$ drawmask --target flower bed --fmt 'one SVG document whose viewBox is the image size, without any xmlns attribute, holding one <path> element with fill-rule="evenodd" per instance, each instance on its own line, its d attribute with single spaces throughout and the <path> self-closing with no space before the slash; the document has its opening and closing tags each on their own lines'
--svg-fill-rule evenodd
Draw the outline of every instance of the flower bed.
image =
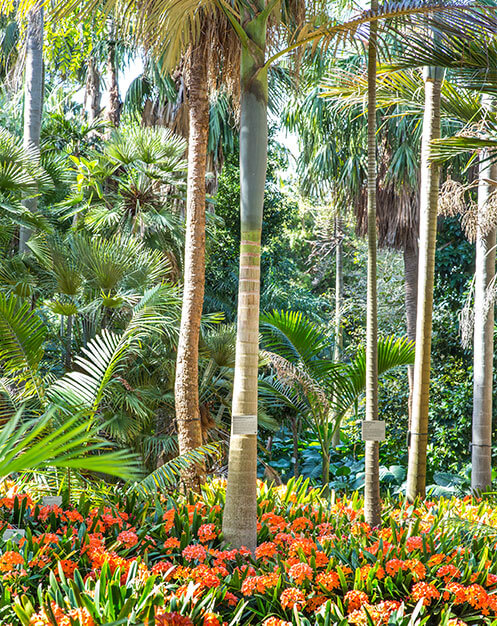
<svg viewBox="0 0 497 626">
<path fill-rule="evenodd" d="M 259 484 L 259 545 L 254 559 L 246 550 L 232 550 L 223 546 L 220 533 L 224 486 L 218 481 L 207 484 L 201 497 L 160 502 L 118 493 L 106 507 L 96 508 L 87 500 L 76 509 L 39 506 L 27 493 L 0 499 L 1 537 L 9 524 L 24 528 L 27 536 L 19 543 L 0 541 L 0 566 L 2 585 L 0 624 L 48 625 L 139 624 L 216 626 L 252 623 L 268 626 L 346 624 L 438 624 L 456 626 L 467 624 L 497 624 L 497 551 L 497 512 L 491 505 L 470 499 L 430 502 L 415 508 L 399 501 L 385 503 L 383 528 L 371 529 L 364 523 L 359 496 L 329 505 L 303 483 L 275 489 Z M 462 525 L 484 523 L 486 528 Z"/>
</svg>

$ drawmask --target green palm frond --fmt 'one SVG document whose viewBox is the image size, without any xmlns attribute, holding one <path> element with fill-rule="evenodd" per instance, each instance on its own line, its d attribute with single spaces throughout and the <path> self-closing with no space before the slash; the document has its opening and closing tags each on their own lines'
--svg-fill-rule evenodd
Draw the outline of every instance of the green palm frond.
<svg viewBox="0 0 497 626">
<path fill-rule="evenodd" d="M 172 487 L 177 487 L 180 480 L 181 473 L 186 470 L 192 465 L 205 463 L 206 458 L 213 460 L 219 459 L 220 455 L 219 444 L 206 444 L 183 455 L 180 455 L 172 459 L 160 467 L 140 482 L 133 485 L 132 489 L 144 495 L 149 496 Z"/>
<path fill-rule="evenodd" d="M 445 138 L 433 142 L 432 147 L 432 159 L 436 161 L 446 161 L 457 156 L 485 149 L 489 149 L 493 151 L 497 148 L 497 139 L 490 137 L 471 136 L 469 132 L 465 137 L 463 135 Z M 489 157 L 494 160 L 494 156 Z"/>
<path fill-rule="evenodd" d="M 295 363 L 301 362 L 307 364 L 330 348 L 330 341 L 317 326 L 300 312 L 294 311 L 274 311 L 261 315 L 261 331 L 266 348 L 279 354 L 289 361 Z"/>
<path fill-rule="evenodd" d="M 97 427 L 88 428 L 86 423 L 77 414 L 57 429 L 52 427 L 54 412 L 52 409 L 39 419 L 22 422 L 20 411 L 0 428 L 0 477 L 8 476 L 15 473 L 51 467 L 80 469 L 111 474 L 126 479 L 130 479 L 137 475 L 137 459 L 126 450 L 107 452 L 109 444 L 99 436 Z"/>
<path fill-rule="evenodd" d="M 67 410 L 88 410 L 91 415 L 95 413 L 102 399 L 108 385 L 116 373 L 128 346 L 128 336 L 123 337 L 112 333 L 105 329 L 101 333 L 89 342 L 82 350 L 82 355 L 77 356 L 73 362 L 80 370 L 68 373 L 61 379 L 55 382 L 48 391 L 48 396 L 53 402 Z"/>
<path fill-rule="evenodd" d="M 22 382 L 24 398 L 36 393 L 41 401 L 44 393 L 39 373 L 39 365 L 44 352 L 43 345 L 46 335 L 46 328 L 41 320 L 30 308 L 29 304 L 14 295 L 8 296 L 0 292 L 0 362 L 3 372 Z"/>
<path fill-rule="evenodd" d="M 379 338 L 378 343 L 378 376 L 380 377 L 389 372 L 397 367 L 414 364 L 415 350 L 414 343 L 406 338 L 398 338 L 391 336 L 384 338 Z M 344 414 L 359 398 L 365 389 L 366 381 L 366 354 L 363 347 L 356 355 L 354 359 L 350 364 L 345 366 L 344 375 L 348 382 L 347 387 L 336 398 L 337 409 L 339 413 Z"/>
</svg>

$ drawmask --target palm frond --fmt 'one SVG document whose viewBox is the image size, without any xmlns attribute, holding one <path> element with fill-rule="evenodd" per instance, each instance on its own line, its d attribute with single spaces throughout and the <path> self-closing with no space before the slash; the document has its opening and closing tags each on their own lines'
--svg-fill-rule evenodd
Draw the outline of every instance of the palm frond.
<svg viewBox="0 0 497 626">
<path fill-rule="evenodd" d="M 141 481 L 133 485 L 132 489 L 144 495 L 149 496 L 178 485 L 180 479 L 181 473 L 188 469 L 192 465 L 196 465 L 200 463 L 205 463 L 206 458 L 214 459 L 218 459 L 220 455 L 219 444 L 206 444 L 183 455 L 180 455 L 172 459 L 157 469 Z"/>
<path fill-rule="evenodd" d="M 29 304 L 14 295 L 8 296 L 0 292 L 0 334 L 1 338 L 0 345 L 0 363 L 5 373 L 10 375 L 15 379 L 22 380 L 25 387 L 23 394 L 25 398 L 35 392 L 41 400 L 43 394 L 43 388 L 39 374 L 39 365 L 44 352 L 43 345 L 46 334 L 46 328 L 41 320 L 30 308 Z"/>
<path fill-rule="evenodd" d="M 0 428 L 0 477 L 8 476 L 15 473 L 51 467 L 80 469 L 111 474 L 126 479 L 130 479 L 137 475 L 138 460 L 126 450 L 107 452 L 109 444 L 99 436 L 97 427 L 89 428 L 78 414 L 68 420 L 65 424 L 57 428 L 53 428 L 54 411 L 52 409 L 39 419 L 23 422 L 21 411 Z"/>
</svg>

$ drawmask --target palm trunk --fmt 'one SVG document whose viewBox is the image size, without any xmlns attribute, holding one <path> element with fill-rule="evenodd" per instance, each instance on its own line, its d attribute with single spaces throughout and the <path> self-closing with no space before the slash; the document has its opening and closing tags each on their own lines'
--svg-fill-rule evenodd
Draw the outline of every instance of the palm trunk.
<svg viewBox="0 0 497 626">
<path fill-rule="evenodd" d="M 337 240 L 335 252 L 336 265 L 335 286 L 335 326 L 334 362 L 339 362 L 343 344 L 342 319 L 343 283 L 343 241 L 341 229 L 342 227 L 340 214 L 338 211 L 335 220 L 335 229 Z M 332 446 L 335 448 L 340 444 L 340 424 L 337 424 L 337 416 L 335 412 L 332 418 L 333 422 Z"/>
<path fill-rule="evenodd" d="M 190 70 L 188 167 L 185 245 L 183 302 L 177 354 L 175 388 L 175 405 L 180 455 L 188 452 L 202 445 L 202 433 L 198 391 L 198 349 L 205 283 L 205 190 L 206 161 L 209 121 L 209 111 L 206 57 L 204 47 L 200 44 L 192 51 Z M 191 466 L 190 470 L 183 475 L 183 479 L 188 486 L 198 488 L 204 476 L 204 469 L 199 466 Z"/>
<path fill-rule="evenodd" d="M 292 459 L 293 465 L 293 473 L 295 478 L 299 478 L 298 477 L 300 473 L 299 468 L 299 429 L 299 419 L 293 415 L 290 419 L 290 424 L 292 433 L 293 451 Z"/>
<path fill-rule="evenodd" d="M 267 72 L 264 68 L 266 37 L 266 26 L 268 15 L 262 13 L 244 23 L 244 29 L 250 39 L 250 45 L 242 44 L 241 61 L 240 151 L 241 219 L 240 266 L 238 302 L 236 355 L 227 489 L 223 523 L 223 533 L 226 540 L 238 548 L 243 545 L 254 553 L 257 541 L 257 514 L 256 491 L 257 463 L 257 411 L 259 331 L 260 267 L 262 217 L 267 161 Z"/>
<path fill-rule="evenodd" d="M 431 349 L 432 315 L 439 185 L 440 167 L 436 162 L 430 163 L 430 142 L 440 137 L 440 96 L 443 72 L 440 68 L 427 68 L 425 78 L 425 104 L 421 153 L 420 212 L 420 228 L 418 294 L 416 333 L 416 352 L 414 370 L 414 386 L 407 484 L 407 499 L 412 502 L 417 496 L 424 496 L 426 484 L 426 459 L 428 436 L 428 421 Z"/>
<path fill-rule="evenodd" d="M 407 332 L 407 337 L 414 342 L 416 338 L 417 291 L 418 285 L 418 251 L 410 246 L 405 246 L 404 251 L 405 289 L 405 301 Z M 408 429 L 411 430 L 412 412 L 412 405 L 414 374 L 414 367 L 409 364 L 408 369 L 409 397 L 408 404 Z"/>
<path fill-rule="evenodd" d="M 107 77 L 109 96 L 108 106 L 106 112 L 106 117 L 112 128 L 118 128 L 120 123 L 121 105 L 118 82 L 116 60 L 115 24 L 111 23 L 110 27 L 109 38 L 107 44 Z"/>
<path fill-rule="evenodd" d="M 484 150 L 480 156 L 478 199 L 478 222 L 476 243 L 474 323 L 474 377 L 472 437 L 472 474 L 471 485 L 474 492 L 480 493 L 491 488 L 492 399 L 493 385 L 493 358 L 494 308 L 493 299 L 488 299 L 488 289 L 495 276 L 495 259 L 496 231 L 484 232 L 481 226 L 489 209 L 489 199 L 495 188 L 494 185 L 497 180 L 497 164 L 489 162 L 489 152 Z M 492 104 L 485 99 L 483 103 L 487 107 Z"/>
<path fill-rule="evenodd" d="M 24 124 L 23 143 L 25 149 L 39 151 L 43 100 L 43 8 L 41 4 L 35 6 L 29 11 L 27 20 L 26 51 L 24 95 Z M 32 232 L 26 227 L 21 227 L 19 237 L 19 251 L 23 253 Z M 23 203 L 26 208 L 33 212 L 37 211 L 37 197 L 24 199 Z"/>
<path fill-rule="evenodd" d="M 86 96 L 88 100 L 88 120 L 91 125 L 99 116 L 101 104 L 100 75 L 94 56 L 92 54 L 88 61 L 88 66 L 86 84 Z"/>
<path fill-rule="evenodd" d="M 377 310 L 377 298 L 376 257 L 377 253 L 376 214 L 376 186 L 377 182 L 376 163 L 376 90 L 377 22 L 372 22 L 370 26 L 370 33 L 368 51 L 368 168 L 367 176 L 368 190 L 368 260 L 367 305 L 366 354 L 366 420 L 376 420 L 378 415 Z M 381 521 L 381 508 L 379 478 L 379 442 L 366 441 L 365 446 L 365 480 L 364 513 L 366 522 L 373 526 L 378 526 Z M 378 6 L 377 0 L 373 0 L 371 4 L 372 11 L 377 10 Z"/>
</svg>

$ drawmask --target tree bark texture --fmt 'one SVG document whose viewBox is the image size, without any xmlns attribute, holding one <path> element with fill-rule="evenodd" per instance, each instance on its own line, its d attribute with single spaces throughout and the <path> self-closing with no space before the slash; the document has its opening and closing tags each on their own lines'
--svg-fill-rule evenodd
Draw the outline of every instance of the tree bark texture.
<svg viewBox="0 0 497 626">
<path fill-rule="evenodd" d="M 257 513 L 256 490 L 257 466 L 257 433 L 259 328 L 260 266 L 262 218 L 267 162 L 267 72 L 264 68 L 265 56 L 267 15 L 260 14 L 244 23 L 244 29 L 251 41 L 251 46 L 242 45 L 241 64 L 240 151 L 241 221 L 240 267 L 238 299 L 236 356 L 232 412 L 232 420 L 226 500 L 223 518 L 223 532 L 225 539 L 237 548 L 244 545 L 254 553 L 257 541 Z"/>
<path fill-rule="evenodd" d="M 198 374 L 199 342 L 205 283 L 205 216 L 206 190 L 205 185 L 206 163 L 209 123 L 209 109 L 207 75 L 207 60 L 202 46 L 198 45 L 191 54 L 189 101 L 189 129 L 187 195 L 185 242 L 184 277 L 182 312 L 177 353 L 175 387 L 175 404 L 179 451 L 181 455 L 202 445 L 202 431 L 199 404 Z M 204 468 L 194 464 L 183 476 L 184 482 L 191 488 L 198 488 L 204 477 Z"/>
<path fill-rule="evenodd" d="M 33 6 L 27 16 L 26 53 L 24 93 L 24 120 L 23 141 L 24 149 L 39 152 L 43 101 L 43 29 L 44 21 L 42 4 Z M 21 227 L 19 237 L 19 251 L 23 253 L 32 232 L 26 227 Z M 37 197 L 24 199 L 23 203 L 26 208 L 33 212 L 37 210 Z"/>
<path fill-rule="evenodd" d="M 497 177 L 497 165 L 488 160 L 490 155 L 487 150 L 483 150 L 480 157 L 478 196 L 478 220 L 476 244 L 475 277 L 474 321 L 473 409 L 472 432 L 472 477 L 471 482 L 472 490 L 478 494 L 491 489 L 492 416 L 494 325 L 494 302 L 492 297 L 489 298 L 489 288 L 495 276 L 496 242 L 496 233 L 495 228 L 490 231 L 484 229 L 485 217 L 490 208 L 491 195 L 495 193 Z M 491 103 L 485 97 L 484 106 L 490 107 Z"/>
<path fill-rule="evenodd" d="M 119 91 L 117 66 L 116 63 L 116 52 L 115 27 L 112 23 L 110 27 L 109 38 L 107 44 L 107 85 L 109 94 L 109 98 L 106 113 L 106 117 L 112 128 L 118 128 L 120 123 L 121 107 L 121 103 Z"/>
<path fill-rule="evenodd" d="M 94 122 L 100 116 L 101 102 L 100 75 L 97 64 L 94 57 L 90 55 L 88 62 L 86 85 L 86 95 L 88 103 L 88 120 L 90 124 Z"/>
<path fill-rule="evenodd" d="M 405 293 L 405 300 L 407 336 L 411 341 L 415 342 L 416 338 L 417 295 L 418 287 L 418 250 L 410 246 L 404 247 Z M 408 402 L 408 429 L 411 430 L 412 412 L 412 403 L 414 380 L 414 366 L 409 364 L 408 369 L 409 397 Z"/>
<path fill-rule="evenodd" d="M 376 201 L 377 170 L 376 155 L 376 70 L 377 48 L 377 22 L 371 22 L 368 50 L 368 125 L 367 129 L 368 145 L 368 160 L 367 177 L 368 199 L 368 255 L 367 300 L 366 357 L 366 420 L 378 420 L 378 365 L 377 342 L 377 278 L 376 274 L 377 256 Z M 378 526 L 381 521 L 381 507 L 379 477 L 379 442 L 365 441 L 365 484 L 364 513 L 366 522 L 372 526 Z M 373 0 L 370 7 L 374 12 L 378 7 L 377 1 Z"/>
<path fill-rule="evenodd" d="M 407 499 L 412 502 L 417 496 L 425 496 L 426 483 L 429 395 L 431 356 L 431 341 L 434 279 L 436 240 L 440 167 L 436 162 L 430 163 L 430 143 L 440 137 L 440 96 L 443 73 L 440 68 L 428 68 L 425 72 L 425 104 L 421 153 L 419 270 L 418 281 L 418 295 L 416 333 L 416 352 L 414 370 L 414 383 L 412 417 L 407 483 Z"/>
<path fill-rule="evenodd" d="M 335 278 L 335 318 L 334 322 L 335 330 L 334 334 L 335 338 L 334 351 L 334 361 L 339 363 L 343 344 L 342 317 L 343 285 L 343 245 L 342 222 L 339 211 L 335 218 L 335 231 L 337 239 L 335 254 L 336 265 Z M 332 445 L 334 449 L 340 444 L 340 424 L 336 423 L 338 415 L 334 414 L 333 419 L 333 426 Z"/>
</svg>

